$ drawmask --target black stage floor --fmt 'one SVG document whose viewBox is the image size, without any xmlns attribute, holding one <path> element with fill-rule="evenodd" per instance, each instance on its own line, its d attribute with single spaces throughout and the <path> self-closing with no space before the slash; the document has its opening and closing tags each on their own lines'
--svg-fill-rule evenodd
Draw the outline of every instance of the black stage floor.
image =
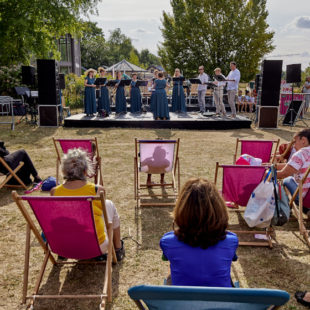
<svg viewBox="0 0 310 310">
<path fill-rule="evenodd" d="M 170 120 L 153 120 L 153 114 L 149 112 L 138 114 L 133 114 L 128 112 L 127 114 L 116 115 L 114 112 L 109 117 L 103 118 L 98 116 L 88 117 L 83 113 L 70 116 L 64 119 L 64 127 L 85 127 L 108 128 L 112 127 L 129 128 L 153 128 L 160 129 L 158 128 L 197 130 L 206 130 L 204 129 L 220 130 L 250 128 L 252 121 L 246 117 L 238 115 L 237 118 L 233 119 L 228 117 L 216 117 L 211 113 L 206 113 L 203 115 L 197 112 L 177 113 L 170 112 Z"/>
</svg>

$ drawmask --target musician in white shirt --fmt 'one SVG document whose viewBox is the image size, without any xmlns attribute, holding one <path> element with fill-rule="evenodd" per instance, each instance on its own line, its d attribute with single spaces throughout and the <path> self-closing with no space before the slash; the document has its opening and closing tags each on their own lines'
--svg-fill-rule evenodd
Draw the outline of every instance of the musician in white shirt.
<svg viewBox="0 0 310 310">
<path fill-rule="evenodd" d="M 240 79 L 240 72 L 236 67 L 236 62 L 231 62 L 230 64 L 230 68 L 231 70 L 226 79 L 228 80 L 227 90 L 228 98 L 228 102 L 230 106 L 231 110 L 232 117 L 235 118 L 236 118 L 236 109 L 235 104 L 236 96 Z"/>
<path fill-rule="evenodd" d="M 204 73 L 204 66 L 200 66 L 199 69 L 199 74 L 198 78 L 200 79 L 201 83 L 202 84 L 198 84 L 198 104 L 199 102 L 200 113 L 204 113 L 205 111 L 205 95 L 207 87 L 207 85 L 203 85 L 208 82 L 209 78 L 207 74 Z"/>
</svg>

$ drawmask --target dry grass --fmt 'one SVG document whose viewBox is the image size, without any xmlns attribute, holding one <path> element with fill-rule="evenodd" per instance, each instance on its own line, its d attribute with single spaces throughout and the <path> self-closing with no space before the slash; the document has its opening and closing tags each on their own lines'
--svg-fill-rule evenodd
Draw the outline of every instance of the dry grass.
<svg viewBox="0 0 310 310">
<path fill-rule="evenodd" d="M 236 138 L 274 139 L 279 138 L 283 141 L 289 141 L 298 128 L 280 128 L 276 130 L 259 130 L 255 129 L 222 131 L 209 131 L 100 129 L 34 128 L 22 123 L 12 133 L 7 125 L 1 125 L 0 139 L 5 141 L 10 152 L 24 147 L 29 153 L 42 177 L 54 175 L 56 158 L 51 136 L 66 138 L 83 138 L 97 136 L 103 161 L 104 181 L 108 197 L 114 201 L 121 216 L 121 231 L 125 239 L 126 257 L 124 261 L 113 269 L 113 303 L 110 309 L 135 309 L 134 303 L 128 297 L 127 290 L 130 286 L 141 284 L 162 284 L 169 270 L 169 263 L 161 261 L 161 252 L 158 245 L 160 237 L 171 228 L 171 208 L 150 208 L 141 210 L 137 220 L 135 216 L 135 201 L 133 197 L 133 172 L 134 138 L 152 139 L 158 137 L 169 139 L 180 138 L 181 183 L 193 176 L 201 176 L 213 179 L 216 162 L 231 164 Z M 233 264 L 233 279 L 240 281 L 241 287 L 267 287 L 287 290 L 292 296 L 297 289 L 310 289 L 310 250 L 299 236 L 297 224 L 293 222 L 277 230 L 274 249 L 243 247 L 238 248 L 239 261 Z M 25 238 L 25 222 L 11 198 L 10 191 L 3 188 L 0 192 L 0 221 L 1 225 L 0 246 L 1 250 L 0 255 L 0 309 L 24 309 L 20 306 L 23 268 L 23 257 Z M 49 264 L 41 291 L 45 293 L 64 293 L 71 290 L 97 293 L 101 291 L 103 267 L 98 266 L 94 268 L 90 267 L 54 268 Z M 39 301 L 34 309 L 97 309 L 98 302 L 56 301 Z M 30 288 L 33 289 L 35 277 L 38 272 L 43 254 L 37 243 L 32 239 Z M 302 309 L 292 297 L 285 309 Z M 231 216 L 231 223 L 236 224 L 238 219 L 235 214 Z M 132 238 L 142 243 L 140 247 Z"/>
</svg>

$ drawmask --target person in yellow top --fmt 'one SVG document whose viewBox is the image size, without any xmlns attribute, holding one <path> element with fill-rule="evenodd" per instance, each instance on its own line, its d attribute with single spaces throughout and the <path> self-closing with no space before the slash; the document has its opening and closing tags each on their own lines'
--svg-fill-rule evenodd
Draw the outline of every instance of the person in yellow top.
<svg viewBox="0 0 310 310">
<path fill-rule="evenodd" d="M 104 187 L 86 181 L 86 176 L 93 174 L 93 170 L 92 163 L 87 153 L 84 150 L 75 148 L 68 151 L 64 156 L 62 162 L 62 171 L 65 181 L 64 183 L 55 187 L 51 190 L 50 194 L 54 196 L 96 196 Z M 121 261 L 125 255 L 123 240 L 121 240 L 120 227 L 120 220 L 116 208 L 112 201 L 106 199 L 106 208 L 108 219 L 112 223 L 113 229 L 113 241 L 118 261 Z M 96 230 L 99 244 L 103 256 L 98 259 L 105 259 L 109 240 L 108 240 L 105 227 L 101 202 L 99 200 L 93 202 L 93 211 Z"/>
</svg>

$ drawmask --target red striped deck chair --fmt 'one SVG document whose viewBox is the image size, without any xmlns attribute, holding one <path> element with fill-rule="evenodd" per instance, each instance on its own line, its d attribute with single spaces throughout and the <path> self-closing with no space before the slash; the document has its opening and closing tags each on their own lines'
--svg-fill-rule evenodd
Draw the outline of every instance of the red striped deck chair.
<svg viewBox="0 0 310 310">
<path fill-rule="evenodd" d="M 222 170 L 222 195 L 228 207 L 232 205 L 236 208 L 239 208 L 239 206 L 246 206 L 252 193 L 262 180 L 267 167 L 261 166 L 254 166 L 232 165 L 220 165 L 216 162 L 215 181 L 216 186 L 220 167 Z M 233 231 L 239 235 L 245 234 L 250 235 L 260 234 L 258 235 L 264 234 L 268 240 L 262 242 L 252 241 L 247 242 L 243 241 L 239 242 L 240 245 L 263 246 L 268 246 L 272 249 L 272 244 L 270 234 L 272 231 L 269 226 L 266 230 L 239 230 Z"/>
<path fill-rule="evenodd" d="M 27 189 L 27 187 L 22 180 L 18 177 L 17 172 L 21 169 L 24 164 L 23 162 L 20 162 L 18 166 L 13 170 L 5 161 L 4 159 L 0 157 L 0 165 L 4 167 L 8 172 L 7 174 L 2 177 L 5 178 L 1 181 L 0 182 L 0 190 L 2 187 L 19 188 Z M 8 184 L 8 183 L 13 177 L 19 184 L 14 185 L 12 184 Z M 0 173 L 0 177 L 2 175 L 1 171 Z"/>
<path fill-rule="evenodd" d="M 298 187 L 293 195 L 290 195 L 289 191 L 286 189 L 287 194 L 290 198 L 290 206 L 292 210 L 294 215 L 297 219 L 299 226 L 299 230 L 301 235 L 302 235 L 306 242 L 309 247 L 310 247 L 310 240 L 309 233 L 310 231 L 306 229 L 305 224 L 305 217 L 303 213 L 303 208 L 309 209 L 310 212 L 310 191 L 309 189 L 307 193 L 304 198 L 302 194 L 303 190 L 303 184 L 306 182 L 310 182 L 310 167 L 309 167 L 306 172 L 302 180 L 299 182 Z M 297 194 L 299 198 L 299 202 L 298 205 L 295 201 L 296 196 L 297 198 Z"/>
<path fill-rule="evenodd" d="M 264 163 L 272 163 L 275 161 L 276 155 L 277 150 L 279 145 L 280 139 L 276 140 L 244 140 L 237 138 L 236 143 L 235 153 L 233 159 L 233 164 L 235 164 L 237 159 L 238 154 L 239 155 L 246 154 L 253 156 L 253 157 L 262 159 L 263 164 Z M 238 152 L 239 146 L 239 142 L 240 144 L 240 153 Z"/>
<path fill-rule="evenodd" d="M 43 295 L 39 293 L 40 285 L 49 259 L 53 265 L 87 263 L 101 263 L 96 261 L 87 261 L 90 259 L 102 255 L 98 241 L 95 225 L 92 205 L 92 201 L 96 200 L 100 200 L 103 206 L 104 216 L 108 239 L 113 241 L 113 232 L 112 223 L 108 223 L 107 213 L 105 207 L 105 198 L 102 191 L 99 196 L 93 197 L 76 197 L 43 196 L 39 197 L 33 196 L 19 196 L 14 190 L 12 193 L 13 198 L 24 217 L 27 223 L 26 234 L 26 243 L 22 302 L 25 303 L 30 300 L 30 307 L 34 305 L 35 300 L 42 299 L 96 298 L 100 300 L 100 309 L 104 309 L 107 302 L 112 302 L 112 262 L 117 263 L 113 242 L 109 242 L 105 273 L 102 278 L 103 290 L 100 294 L 88 295 L 71 294 L 73 295 L 63 295 L 59 294 L 51 295 Z M 28 294 L 28 281 L 31 238 L 31 232 L 32 232 L 42 248 L 45 254 L 32 296 Z M 38 223 L 33 222 L 31 215 L 25 205 L 27 201 Z M 56 261 L 53 254 L 57 254 L 60 256 L 70 259 L 70 261 Z M 47 243 L 44 242 L 37 227 L 43 230 Z"/>
<path fill-rule="evenodd" d="M 61 165 L 61 161 L 62 155 L 67 153 L 69 149 L 80 148 L 86 151 L 90 154 L 90 158 L 94 164 L 94 175 L 87 176 L 90 178 L 94 178 L 94 183 L 96 184 L 103 185 L 103 178 L 102 173 L 101 158 L 99 154 L 98 142 L 96 137 L 92 139 L 55 139 L 53 136 L 53 141 L 55 148 L 57 157 L 56 166 L 56 180 L 59 185 L 59 169 Z"/>
<path fill-rule="evenodd" d="M 141 140 L 135 139 L 134 178 L 135 176 L 134 192 L 138 207 L 143 206 L 164 206 L 175 205 L 178 193 L 180 189 L 180 163 L 178 155 L 180 139 L 174 140 Z M 145 182 L 141 181 L 142 177 L 148 175 L 146 174 L 159 175 L 163 173 L 165 173 L 165 178 L 167 182 L 163 184 L 159 183 L 154 183 L 150 188 Z M 166 192 L 160 194 L 153 192 L 157 189 L 160 189 Z M 148 198 L 153 200 L 144 201 Z M 167 198 L 163 200 L 158 197 Z M 171 201 L 166 201 L 170 199 Z"/>
</svg>

